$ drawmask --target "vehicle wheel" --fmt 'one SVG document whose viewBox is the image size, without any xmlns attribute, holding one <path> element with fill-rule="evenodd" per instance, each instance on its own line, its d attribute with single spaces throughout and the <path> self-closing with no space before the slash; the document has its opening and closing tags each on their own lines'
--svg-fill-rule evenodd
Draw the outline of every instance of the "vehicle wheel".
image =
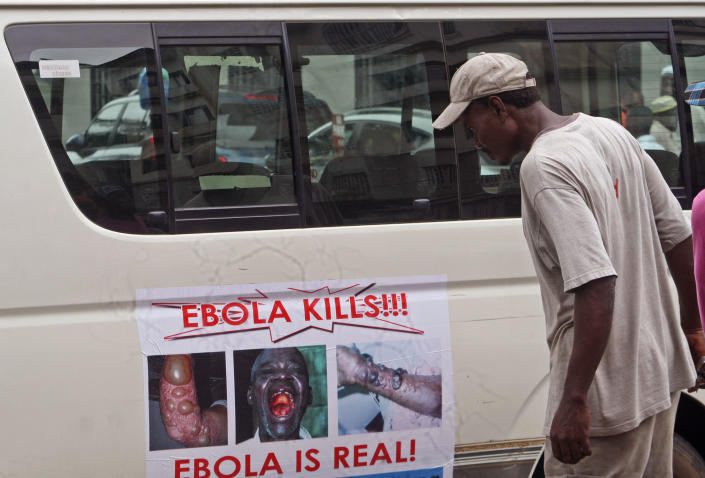
<svg viewBox="0 0 705 478">
<path fill-rule="evenodd" d="M 702 456 L 686 439 L 675 433 L 673 445 L 673 478 L 699 478 L 705 476 L 705 460 Z"/>
</svg>

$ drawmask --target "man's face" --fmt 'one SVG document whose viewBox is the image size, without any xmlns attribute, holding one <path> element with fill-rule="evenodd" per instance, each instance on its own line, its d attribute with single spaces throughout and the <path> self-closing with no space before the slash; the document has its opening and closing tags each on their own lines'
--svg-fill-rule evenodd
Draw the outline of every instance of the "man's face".
<svg viewBox="0 0 705 478">
<path fill-rule="evenodd" d="M 248 401 L 254 410 L 260 430 L 260 439 L 264 441 L 298 439 L 301 420 L 312 398 L 308 378 L 308 370 L 302 354 L 295 348 L 265 349 L 258 357 L 253 366 L 253 373 L 252 382 L 248 391 Z"/>
<path fill-rule="evenodd" d="M 676 108 L 672 108 L 672 109 L 666 112 L 660 113 L 655 116 L 665 127 L 671 131 L 675 131 L 677 126 L 677 112 Z"/>
<path fill-rule="evenodd" d="M 673 75 L 669 74 L 664 74 L 661 78 L 661 85 L 660 94 L 663 95 L 675 96 L 675 91 Z"/>
<path fill-rule="evenodd" d="M 517 132 L 516 123 L 502 108 L 498 109 L 492 102 L 487 106 L 477 102 L 472 102 L 464 114 L 465 126 L 472 135 L 476 146 L 483 149 L 489 153 L 492 159 L 503 165 L 509 164 L 514 156 L 522 149 L 517 146 Z"/>
</svg>

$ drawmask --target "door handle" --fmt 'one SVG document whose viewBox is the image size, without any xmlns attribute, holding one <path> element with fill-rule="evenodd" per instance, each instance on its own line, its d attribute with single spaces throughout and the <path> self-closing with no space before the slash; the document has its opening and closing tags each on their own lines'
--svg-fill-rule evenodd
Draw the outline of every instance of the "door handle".
<svg viewBox="0 0 705 478">
<path fill-rule="evenodd" d="M 179 133 L 173 130 L 170 134 L 170 143 L 171 151 L 174 153 L 180 153 L 181 149 L 181 141 Z"/>
</svg>

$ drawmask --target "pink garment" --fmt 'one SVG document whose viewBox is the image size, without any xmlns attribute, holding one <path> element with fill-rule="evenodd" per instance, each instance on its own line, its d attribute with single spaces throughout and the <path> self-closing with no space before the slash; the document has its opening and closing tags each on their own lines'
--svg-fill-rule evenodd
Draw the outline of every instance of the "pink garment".
<svg viewBox="0 0 705 478">
<path fill-rule="evenodd" d="M 697 295 L 701 321 L 705 326 L 705 189 L 694 198 L 692 206 L 691 225 L 692 225 L 694 257 L 695 276 L 697 291 Z"/>
</svg>

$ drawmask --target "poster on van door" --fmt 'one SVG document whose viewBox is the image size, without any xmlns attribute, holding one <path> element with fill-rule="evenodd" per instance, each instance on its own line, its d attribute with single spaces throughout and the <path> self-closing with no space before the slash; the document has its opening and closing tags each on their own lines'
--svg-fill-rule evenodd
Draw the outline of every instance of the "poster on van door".
<svg viewBox="0 0 705 478">
<path fill-rule="evenodd" d="M 144 360 L 147 476 L 178 478 L 293 477 L 393 477 L 426 478 L 451 476 L 454 450 L 453 389 L 447 296 L 445 276 L 367 277 L 361 279 L 147 289 L 137 290 L 136 315 Z"/>
</svg>

